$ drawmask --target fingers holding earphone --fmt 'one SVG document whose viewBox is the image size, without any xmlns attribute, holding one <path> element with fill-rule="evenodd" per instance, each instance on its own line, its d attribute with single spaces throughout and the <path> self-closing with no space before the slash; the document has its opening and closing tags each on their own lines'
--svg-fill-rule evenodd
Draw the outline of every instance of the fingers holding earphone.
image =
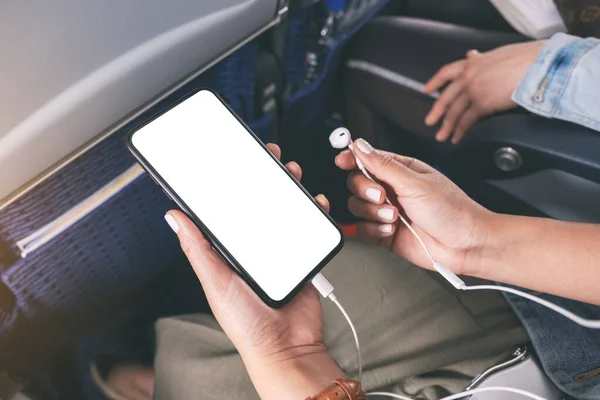
<svg viewBox="0 0 600 400">
<path fill-rule="evenodd" d="M 398 212 L 395 207 L 388 205 L 381 205 L 375 204 L 362 200 L 355 196 L 351 196 L 348 201 L 348 207 L 350 212 L 357 217 L 366 220 L 375 222 L 381 224 L 390 224 L 395 223 L 398 218 Z"/>
<path fill-rule="evenodd" d="M 357 169 L 356 161 L 354 155 L 349 150 L 345 150 L 335 157 L 335 164 L 341 169 L 347 171 L 351 171 Z"/>
<path fill-rule="evenodd" d="M 383 204 L 386 199 L 386 193 L 384 188 L 379 184 L 372 181 L 366 177 L 360 172 L 353 172 L 348 175 L 347 182 L 347 186 L 350 190 L 357 198 L 377 204 Z"/>
<path fill-rule="evenodd" d="M 358 225 L 358 232 L 359 236 L 372 241 L 392 236 L 395 231 L 395 224 L 398 219 L 398 209 L 384 202 L 386 195 L 383 187 L 371 181 L 358 172 L 350 174 L 348 181 L 348 186 L 353 194 L 348 201 L 348 210 L 355 216 L 363 220 Z"/>
<path fill-rule="evenodd" d="M 371 221 L 364 221 L 357 224 L 357 236 L 371 243 L 380 244 L 382 239 L 391 238 L 395 233 L 397 228 L 395 224 L 383 224 Z"/>
<path fill-rule="evenodd" d="M 358 224 L 357 229 L 359 236 L 370 241 L 377 241 L 381 239 L 393 236 L 396 229 L 396 223 L 398 219 L 398 212 L 397 208 L 385 203 L 386 193 L 384 188 L 380 185 L 371 181 L 359 172 L 354 172 L 349 175 L 348 180 L 348 186 L 353 195 L 348 199 L 348 210 L 355 216 L 364 220 Z"/>
</svg>

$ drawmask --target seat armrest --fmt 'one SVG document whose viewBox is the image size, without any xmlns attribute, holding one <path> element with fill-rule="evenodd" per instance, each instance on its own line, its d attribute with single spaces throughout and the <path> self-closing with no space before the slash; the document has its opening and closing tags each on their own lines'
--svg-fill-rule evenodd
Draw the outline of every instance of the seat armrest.
<svg viewBox="0 0 600 400">
<path fill-rule="evenodd" d="M 489 118 L 477 124 L 461 144 L 453 148 L 443 163 L 443 167 L 455 171 L 464 175 L 465 171 L 472 177 L 483 179 L 504 179 L 527 175 L 538 171 L 550 169 L 561 170 L 600 183 L 600 132 L 571 123 L 523 114 L 507 114 Z M 506 172 L 499 169 L 495 162 L 494 153 L 505 146 L 516 150 L 522 160 L 522 165 L 514 171 Z"/>
</svg>

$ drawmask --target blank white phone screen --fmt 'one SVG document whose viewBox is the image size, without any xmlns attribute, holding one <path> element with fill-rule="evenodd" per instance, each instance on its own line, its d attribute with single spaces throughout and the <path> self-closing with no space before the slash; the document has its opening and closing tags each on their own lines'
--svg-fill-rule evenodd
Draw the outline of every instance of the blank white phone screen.
<svg viewBox="0 0 600 400">
<path fill-rule="evenodd" d="M 133 146 L 188 207 L 195 214 L 237 261 L 246 272 L 272 300 L 281 301 L 339 245 L 341 238 L 339 231 L 280 167 L 211 91 L 200 91 L 134 133 L 132 139 Z"/>
</svg>

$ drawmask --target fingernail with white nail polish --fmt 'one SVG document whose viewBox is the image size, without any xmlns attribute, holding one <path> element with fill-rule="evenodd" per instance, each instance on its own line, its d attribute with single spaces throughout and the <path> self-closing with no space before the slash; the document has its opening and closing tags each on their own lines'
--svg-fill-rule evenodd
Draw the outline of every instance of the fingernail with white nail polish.
<svg viewBox="0 0 600 400">
<path fill-rule="evenodd" d="M 394 217 L 394 210 L 390 208 L 382 208 L 377 211 L 377 215 L 384 220 L 393 221 Z"/>
<path fill-rule="evenodd" d="M 356 141 L 356 144 L 362 153 L 369 154 L 373 151 L 373 148 L 368 142 L 361 138 Z"/>
<path fill-rule="evenodd" d="M 372 188 L 368 188 L 366 191 L 366 196 L 371 200 L 375 202 L 379 202 L 381 200 L 382 192 L 378 189 Z"/>
<path fill-rule="evenodd" d="M 388 224 L 384 225 L 380 225 L 379 227 L 379 231 L 383 233 L 391 233 L 393 228 L 392 225 Z"/>
<path fill-rule="evenodd" d="M 180 229 L 180 227 L 178 223 L 174 217 L 169 214 L 166 214 L 164 217 L 167 223 L 170 227 L 176 234 L 179 233 Z"/>
</svg>

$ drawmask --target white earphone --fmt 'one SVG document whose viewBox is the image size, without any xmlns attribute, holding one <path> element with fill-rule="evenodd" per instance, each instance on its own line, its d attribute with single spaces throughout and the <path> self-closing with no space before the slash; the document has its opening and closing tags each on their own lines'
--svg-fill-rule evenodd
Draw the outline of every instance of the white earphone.
<svg viewBox="0 0 600 400">
<path fill-rule="evenodd" d="M 365 173 L 365 169 L 364 166 L 356 155 L 354 149 L 353 143 L 350 132 L 347 128 L 339 127 L 332 132 L 329 137 L 329 141 L 333 148 L 338 149 L 343 149 L 347 147 L 352 153 L 354 155 L 358 168 Z"/>
<path fill-rule="evenodd" d="M 349 130 L 343 127 L 339 127 L 334 130 L 329 137 L 329 140 L 332 146 L 337 149 L 342 149 L 352 145 L 352 139 Z"/>
</svg>

